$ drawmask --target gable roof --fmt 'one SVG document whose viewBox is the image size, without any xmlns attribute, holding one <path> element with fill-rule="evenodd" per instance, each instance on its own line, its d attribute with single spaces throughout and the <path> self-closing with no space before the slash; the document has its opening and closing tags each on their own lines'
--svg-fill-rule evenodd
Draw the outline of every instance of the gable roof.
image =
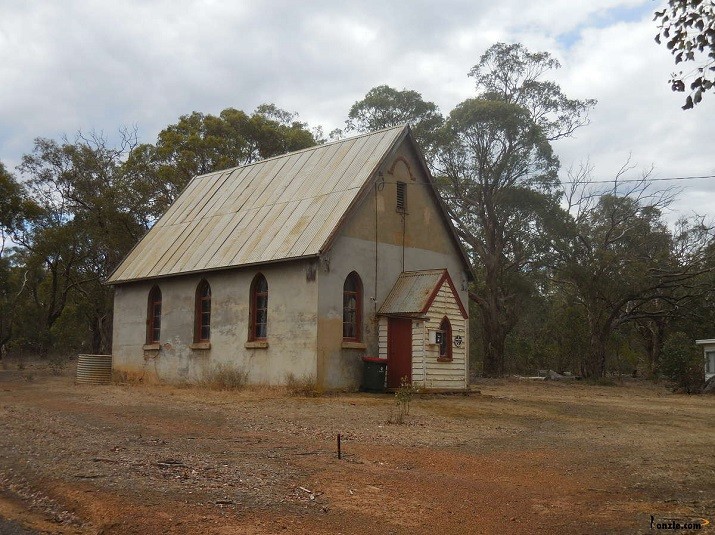
<svg viewBox="0 0 715 535">
<path fill-rule="evenodd" d="M 406 272 L 401 273 L 391 291 L 378 311 L 378 315 L 399 315 L 416 316 L 426 314 L 431 306 L 438 292 L 445 282 L 449 285 L 451 291 L 455 298 L 461 313 L 464 318 L 468 317 L 467 313 L 451 278 L 446 268 Z"/>
<path fill-rule="evenodd" d="M 195 177 L 171 206 L 108 278 L 107 282 L 111 284 L 165 276 L 281 261 L 319 255 L 328 249 L 341 225 L 370 188 L 370 179 L 381 165 L 411 133 L 407 124 L 267 159 L 251 164 Z M 467 267 L 468 262 L 439 198 L 433 190 L 437 204 Z M 423 163 L 426 176 L 431 176 Z"/>
</svg>

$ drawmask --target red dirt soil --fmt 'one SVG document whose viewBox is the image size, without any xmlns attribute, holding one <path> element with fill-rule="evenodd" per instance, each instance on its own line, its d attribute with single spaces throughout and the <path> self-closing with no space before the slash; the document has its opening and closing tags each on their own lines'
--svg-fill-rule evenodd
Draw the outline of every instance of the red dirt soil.
<svg viewBox="0 0 715 535">
<path fill-rule="evenodd" d="M 0 516 L 43 534 L 235 534 L 312 533 L 316 534 L 513 533 L 650 533 L 650 519 L 714 520 L 715 494 L 714 425 L 715 397 L 673 395 L 661 386 L 632 382 L 611 387 L 511 380 L 482 382 L 471 396 L 416 396 L 404 424 L 394 424 L 395 400 L 391 395 L 345 394 L 315 398 L 291 397 L 282 389 L 252 388 L 236 392 L 140 385 L 76 386 L 70 374 L 54 378 L 41 364 L 21 370 L 0 370 Z M 336 456 L 336 433 L 342 433 L 342 460 Z"/>
</svg>

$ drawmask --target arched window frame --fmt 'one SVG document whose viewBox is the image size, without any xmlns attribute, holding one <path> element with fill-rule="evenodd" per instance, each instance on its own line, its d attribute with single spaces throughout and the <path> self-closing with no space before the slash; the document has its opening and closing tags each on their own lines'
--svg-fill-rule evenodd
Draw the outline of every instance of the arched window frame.
<svg viewBox="0 0 715 535">
<path fill-rule="evenodd" d="M 211 289 L 210 285 L 206 279 L 202 279 L 197 286 L 195 297 L 194 343 L 206 342 L 210 341 L 211 309 Z"/>
<path fill-rule="evenodd" d="M 346 277 L 343 288 L 343 341 L 350 342 L 360 342 L 362 338 L 362 318 L 363 296 L 363 287 L 361 279 L 357 272 L 353 271 Z"/>
<path fill-rule="evenodd" d="M 439 330 L 442 334 L 442 340 L 439 346 L 439 354 L 438 361 L 451 361 L 453 357 L 452 352 L 452 330 L 451 323 L 448 317 L 444 316 L 439 326 Z"/>
<path fill-rule="evenodd" d="M 249 332 L 248 341 L 263 341 L 267 340 L 268 312 L 268 285 L 266 277 L 262 273 L 258 273 L 253 279 L 250 290 L 250 313 Z"/>
<path fill-rule="evenodd" d="M 160 343 L 161 329 L 161 320 L 162 298 L 161 290 L 158 285 L 154 285 L 151 289 L 148 295 L 147 304 L 147 319 L 146 344 L 156 344 Z"/>
</svg>

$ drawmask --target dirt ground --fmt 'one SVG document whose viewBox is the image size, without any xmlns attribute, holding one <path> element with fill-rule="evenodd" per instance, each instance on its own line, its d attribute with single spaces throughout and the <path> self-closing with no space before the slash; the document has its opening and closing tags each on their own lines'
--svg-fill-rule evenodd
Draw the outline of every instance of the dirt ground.
<svg viewBox="0 0 715 535">
<path fill-rule="evenodd" d="M 20 370 L 11 365 L 0 373 L 0 533 L 35 534 L 297 534 L 536 533 L 645 533 L 673 518 L 682 523 L 715 521 L 715 396 L 672 395 L 665 387 L 636 381 L 610 386 L 516 380 L 481 381 L 471 395 L 416 396 L 404 424 L 388 423 L 396 417 L 394 396 L 356 393 L 309 398 L 291 397 L 282 389 L 252 388 L 236 392 L 219 392 L 205 389 L 133 385 L 90 386 L 73 384 L 72 369 L 53 377 L 42 363 Z M 342 434 L 342 460 L 336 456 L 336 434 Z"/>
</svg>

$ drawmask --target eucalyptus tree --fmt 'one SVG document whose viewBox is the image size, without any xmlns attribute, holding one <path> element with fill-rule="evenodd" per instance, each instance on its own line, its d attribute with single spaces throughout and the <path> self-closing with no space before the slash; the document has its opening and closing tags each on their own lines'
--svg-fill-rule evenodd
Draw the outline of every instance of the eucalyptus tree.
<svg viewBox="0 0 715 535">
<path fill-rule="evenodd" d="M 111 146 L 102 135 L 78 136 L 73 140 L 63 139 L 59 141 L 41 138 L 36 139 L 33 151 L 23 157 L 19 170 L 23 176 L 28 198 L 35 204 L 36 210 L 14 234 L 15 241 L 22 246 L 21 258 L 28 271 L 28 290 L 32 296 L 31 305 L 42 319 L 41 350 L 51 350 L 54 326 L 71 302 L 81 310 L 87 330 L 93 333 L 92 351 L 108 350 L 110 343 L 109 333 L 111 324 L 111 289 L 102 285 L 103 281 L 146 229 L 142 207 L 130 193 L 137 189 L 127 181 L 122 169 L 128 152 L 135 144 L 134 132 L 124 132 L 118 147 Z"/>
<path fill-rule="evenodd" d="M 22 188 L 11 173 L 6 168 L 2 162 L 0 162 L 0 257 L 2 257 L 5 247 L 5 240 L 12 231 L 18 224 L 18 220 L 22 212 Z"/>
<path fill-rule="evenodd" d="M 515 104 L 527 110 L 532 121 L 541 128 L 544 136 L 550 142 L 570 136 L 579 128 L 589 123 L 588 113 L 598 102 L 594 99 L 569 99 L 555 82 L 541 78 L 548 72 L 561 68 L 560 62 L 547 52 L 532 52 L 519 43 L 510 44 L 495 43 L 480 58 L 479 62 L 467 74 L 474 78 L 477 92 L 482 98 Z"/>
<path fill-rule="evenodd" d="M 687 83 L 690 94 L 686 98 L 683 109 L 691 109 L 701 101 L 705 93 L 715 89 L 715 4 L 710 0 L 668 0 L 667 5 L 664 9 L 655 12 L 654 18 L 658 23 L 659 32 L 654 39 L 659 43 L 664 42 L 673 55 L 675 64 L 693 64 L 697 65 L 690 72 L 673 74 L 669 82 L 674 92 L 685 92 Z"/>
<path fill-rule="evenodd" d="M 298 121 L 297 114 L 284 111 L 272 104 L 262 104 L 251 114 L 232 108 L 226 108 L 217 115 L 194 112 L 180 117 L 177 123 L 168 126 L 159 133 L 155 144 L 140 145 L 133 150 L 128 162 L 130 171 L 140 173 L 158 195 L 154 200 L 160 213 L 175 199 L 191 178 L 198 175 L 237 166 L 249 164 L 262 159 L 313 146 L 318 142 L 306 123 Z"/>
<path fill-rule="evenodd" d="M 557 224 L 560 216 L 558 180 L 558 161 L 542 131 L 532 120 L 527 110 L 517 105 L 502 101 L 478 98 L 465 101 L 451 112 L 443 132 L 444 144 L 441 148 L 437 163 L 443 195 L 460 237 L 466 245 L 472 260 L 475 286 L 471 296 L 479 307 L 484 356 L 483 371 L 488 377 L 504 374 L 504 346 L 506 337 L 519 319 L 524 300 L 533 291 L 536 277 L 543 268 L 548 248 L 550 229 Z"/>
<path fill-rule="evenodd" d="M 272 105 L 262 105 L 251 116 L 229 107 L 217 117 L 196 112 L 182 117 L 160 133 L 156 145 L 137 143 L 136 132 L 124 130 L 116 146 L 100 135 L 79 135 L 73 140 L 37 139 L 31 153 L 25 155 L 19 168 L 25 185 L 26 197 L 36 209 L 13 229 L 13 239 L 21 247 L 16 259 L 25 267 L 28 300 L 23 302 L 22 315 L 43 352 L 49 352 L 58 336 L 75 339 L 57 331 L 81 327 L 60 320 L 70 313 L 87 333 L 87 344 L 93 352 L 108 351 L 111 344 L 112 290 L 102 283 L 131 248 L 162 214 L 193 175 L 253 162 L 263 158 L 315 145 L 314 135 L 295 116 Z"/>
<path fill-rule="evenodd" d="M 440 133 L 441 145 L 436 158 L 436 171 L 443 195 L 458 232 L 472 258 L 476 290 L 470 294 L 480 310 L 485 376 L 497 376 L 504 373 L 505 340 L 520 318 L 524 300 L 535 290 L 549 260 L 551 234 L 564 225 L 565 215 L 559 205 L 560 191 L 558 177 L 559 163 L 550 142 L 570 135 L 588 121 L 588 112 L 596 101 L 568 99 L 554 82 L 540 79 L 545 73 L 560 66 L 547 52 L 532 53 L 521 45 L 497 43 L 488 49 L 468 74 L 475 79 L 478 96 L 459 104 L 450 114 Z"/>
<path fill-rule="evenodd" d="M 346 126 L 346 131 L 363 132 L 370 132 L 407 123 L 411 125 L 414 135 L 424 152 L 429 163 L 434 153 L 439 129 L 444 124 L 444 119 L 437 106 L 433 102 L 425 101 L 419 92 L 406 89 L 398 90 L 387 85 L 380 85 L 369 90 L 363 99 L 354 103 L 349 111 Z"/>
<path fill-rule="evenodd" d="M 607 371 L 607 343 L 618 327 L 638 322 L 651 331 L 651 358 L 657 361 L 667 320 L 680 317 L 698 300 L 713 292 L 704 276 L 714 268 L 712 230 L 701 221 L 683 222 L 674 231 L 663 221 L 662 210 L 673 198 L 673 191 L 650 192 L 647 176 L 624 189 L 614 185 L 614 191 L 598 194 L 580 192 L 577 196 L 569 195 L 571 222 L 568 231 L 554 245 L 559 257 L 553 268 L 553 277 L 575 300 L 582 309 L 588 325 L 587 347 L 581 365 L 581 373 L 587 377 L 602 377 Z"/>
<path fill-rule="evenodd" d="M 24 202 L 22 188 L 13 175 L 5 169 L 4 163 L 0 162 L 0 360 L 3 357 L 6 345 L 12 335 L 12 323 L 17 302 L 22 286 L 18 282 L 17 269 L 13 264 L 6 251 L 10 243 L 10 236 L 21 224 L 26 207 Z"/>
</svg>

